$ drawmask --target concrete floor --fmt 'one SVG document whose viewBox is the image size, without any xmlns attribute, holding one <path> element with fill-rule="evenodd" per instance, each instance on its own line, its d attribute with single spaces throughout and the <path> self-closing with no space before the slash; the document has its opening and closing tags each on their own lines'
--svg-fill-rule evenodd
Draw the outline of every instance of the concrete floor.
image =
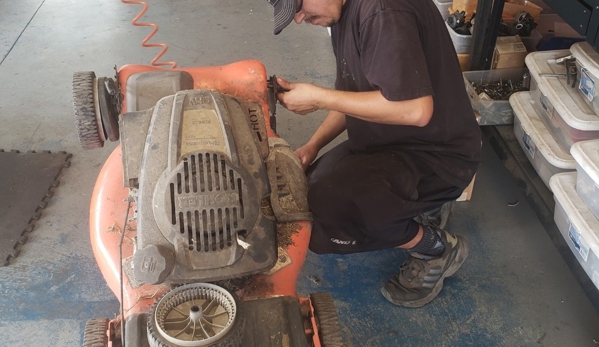
<svg viewBox="0 0 599 347">
<path fill-rule="evenodd" d="M 95 317 L 114 317 L 118 310 L 118 302 L 106 286 L 95 264 L 88 237 L 88 210 L 91 191 L 100 168 L 115 145 L 109 143 L 102 150 L 84 151 L 80 148 L 73 120 L 71 85 L 73 72 L 92 70 L 99 76 L 113 76 L 113 67 L 131 63 L 148 64 L 158 50 L 139 47 L 149 29 L 133 27 L 130 22 L 141 6 L 126 5 L 116 0 L 99 2 L 67 0 L 0 0 L 0 123 L 0 149 L 67 151 L 73 154 L 72 164 L 60 177 L 61 183 L 15 262 L 8 267 L 0 268 L 0 346 L 77 346 L 81 344 L 85 320 Z M 378 289 L 402 261 L 403 255 L 395 250 L 345 256 L 317 256 L 310 254 L 298 287 L 302 296 L 314 291 L 330 291 L 336 300 L 347 346 L 596 346 L 599 339 L 599 318 L 526 202 L 489 146 L 485 146 L 485 156 L 477 180 L 473 201 L 458 204 L 449 228 L 459 230 L 469 238 L 472 248 L 470 259 L 455 277 L 446 281 L 446 287 L 437 300 L 423 309 L 415 310 L 392 307 L 380 295 Z M 219 65 L 250 58 L 261 60 L 270 74 L 327 86 L 333 85 L 334 62 L 327 32 L 322 28 L 292 25 L 279 36 L 272 36 L 272 8 L 263 0 L 224 1 L 220 0 L 190 0 L 164 1 L 152 0 L 145 20 L 158 23 L 161 27 L 155 40 L 167 42 L 171 46 L 163 60 L 176 60 L 180 66 Z M 296 116 L 280 109 L 278 119 L 278 132 L 295 147 L 301 145 L 315 129 L 324 115 Z M 507 204 L 515 201 L 521 202 L 513 208 Z"/>
</svg>

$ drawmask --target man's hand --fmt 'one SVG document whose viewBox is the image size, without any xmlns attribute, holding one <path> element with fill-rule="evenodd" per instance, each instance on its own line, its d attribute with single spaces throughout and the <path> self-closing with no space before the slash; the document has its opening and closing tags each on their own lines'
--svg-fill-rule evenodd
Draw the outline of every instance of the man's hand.
<svg viewBox="0 0 599 347">
<path fill-rule="evenodd" d="M 295 150 L 295 153 L 299 158 L 301 162 L 304 172 L 306 170 L 310 164 L 314 161 L 318 154 L 319 150 L 315 147 L 309 144 L 307 144 Z"/>
<path fill-rule="evenodd" d="M 322 88 L 319 87 L 312 84 L 304 83 L 291 83 L 281 78 L 277 78 L 277 83 L 287 92 L 279 93 L 277 94 L 277 98 L 284 107 L 297 114 L 304 115 L 320 109 L 319 104 L 319 98 L 322 93 Z"/>
</svg>

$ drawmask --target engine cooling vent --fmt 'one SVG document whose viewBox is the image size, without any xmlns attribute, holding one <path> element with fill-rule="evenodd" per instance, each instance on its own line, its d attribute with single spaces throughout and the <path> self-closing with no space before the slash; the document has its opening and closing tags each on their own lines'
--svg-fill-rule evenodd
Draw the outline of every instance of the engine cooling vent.
<svg viewBox="0 0 599 347">
<path fill-rule="evenodd" d="M 233 242 L 237 242 L 237 234 L 245 234 L 246 230 L 243 230 L 243 222 L 246 217 L 244 201 L 247 190 L 245 183 L 241 176 L 222 154 L 208 152 L 186 155 L 182 160 L 168 183 L 168 189 L 170 193 L 170 221 L 174 229 L 178 231 L 181 237 L 186 239 L 190 251 L 205 252 L 213 252 L 232 247 Z"/>
</svg>

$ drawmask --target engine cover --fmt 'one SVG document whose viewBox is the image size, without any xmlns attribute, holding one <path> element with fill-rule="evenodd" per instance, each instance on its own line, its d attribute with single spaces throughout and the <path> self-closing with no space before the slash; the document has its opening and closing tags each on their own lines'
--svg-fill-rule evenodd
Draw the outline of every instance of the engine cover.
<svg viewBox="0 0 599 347">
<path fill-rule="evenodd" d="M 127 151 L 134 139 L 126 139 L 126 132 L 134 129 L 136 121 L 141 128 L 149 122 L 143 118 L 151 117 L 146 135 L 143 139 L 143 150 L 139 163 L 139 177 L 125 179 L 139 184 L 137 208 L 138 227 L 136 252 L 133 258 L 134 275 L 137 281 L 154 284 L 165 282 L 181 283 L 195 281 L 212 281 L 242 276 L 267 270 L 273 266 L 277 258 L 276 226 L 274 219 L 265 217 L 260 206 L 268 205 L 271 192 L 264 160 L 268 155 L 268 142 L 260 105 L 243 103 L 232 97 L 212 90 L 186 90 L 161 99 L 153 109 L 123 115 L 122 119 L 130 119 L 130 124 L 125 124 L 121 140 L 123 144 L 123 155 L 133 155 Z"/>
</svg>

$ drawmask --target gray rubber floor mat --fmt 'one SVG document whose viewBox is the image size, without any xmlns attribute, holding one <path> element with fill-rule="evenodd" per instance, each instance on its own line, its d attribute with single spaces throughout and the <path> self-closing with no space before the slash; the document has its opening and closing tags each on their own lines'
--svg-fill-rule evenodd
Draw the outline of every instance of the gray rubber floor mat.
<svg viewBox="0 0 599 347">
<path fill-rule="evenodd" d="M 33 231 L 34 223 L 41 217 L 41 211 L 47 204 L 59 183 L 57 179 L 63 168 L 69 167 L 71 155 L 65 152 L 52 153 L 48 151 L 40 152 L 31 151 L 24 153 L 14 151 L 6 152 L 0 149 L 0 266 L 7 266 L 11 260 L 19 255 L 21 246 L 27 241 L 29 232 Z"/>
</svg>

